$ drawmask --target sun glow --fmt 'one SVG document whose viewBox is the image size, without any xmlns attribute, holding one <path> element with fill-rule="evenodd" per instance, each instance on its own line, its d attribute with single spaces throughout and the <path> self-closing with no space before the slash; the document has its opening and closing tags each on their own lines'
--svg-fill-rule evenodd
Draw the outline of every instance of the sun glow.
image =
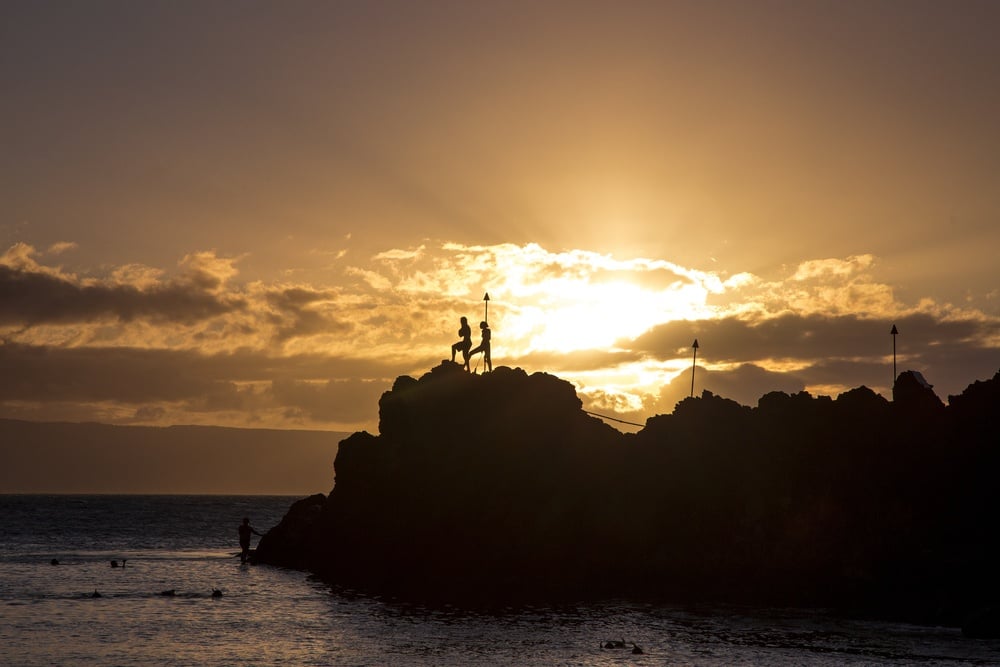
<svg viewBox="0 0 1000 667">
<path fill-rule="evenodd" d="M 674 289 L 654 291 L 633 283 L 622 281 L 595 283 L 587 280 L 561 278 L 542 282 L 537 287 L 537 304 L 519 309 L 505 325 L 512 330 L 524 334 L 527 341 L 527 351 L 554 351 L 569 352 L 592 349 L 614 349 L 616 341 L 637 336 L 657 324 L 671 320 L 692 318 L 704 311 L 707 289 L 692 285 L 685 285 Z"/>
<path fill-rule="evenodd" d="M 719 305 L 709 305 L 710 296 L 723 293 L 744 282 L 742 277 L 731 277 L 727 283 L 719 274 L 686 268 L 668 261 L 643 258 L 618 259 L 610 255 L 583 250 L 549 251 L 536 244 L 519 245 L 471 246 L 445 242 L 441 254 L 412 251 L 383 252 L 375 257 L 377 269 L 364 274 L 360 268 L 349 269 L 371 287 L 380 287 L 379 281 L 388 282 L 395 293 L 424 301 L 445 295 L 462 301 L 465 295 L 477 300 L 487 290 L 491 296 L 489 315 L 494 337 L 494 352 L 511 359 L 537 352 L 556 353 L 617 351 L 619 342 L 635 338 L 659 324 L 677 320 L 694 320 L 717 317 Z M 468 307 L 453 307 L 447 321 L 469 315 Z"/>
</svg>

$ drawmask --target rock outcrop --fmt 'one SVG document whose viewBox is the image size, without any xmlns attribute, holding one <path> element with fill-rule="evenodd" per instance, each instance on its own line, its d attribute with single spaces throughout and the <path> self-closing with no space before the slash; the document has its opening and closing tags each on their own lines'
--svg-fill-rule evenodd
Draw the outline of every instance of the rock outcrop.
<svg viewBox="0 0 1000 667">
<path fill-rule="evenodd" d="M 332 582 L 395 595 L 478 602 L 618 595 L 763 603 L 843 605 L 928 620 L 960 622 L 962 613 L 1000 600 L 1000 583 L 990 557 L 1000 545 L 992 524 L 1000 505 L 997 417 L 1000 413 L 1000 376 L 973 385 L 946 407 L 919 378 L 901 376 L 894 403 L 861 386 L 835 398 L 769 393 L 753 409 L 707 392 L 679 403 L 672 414 L 652 417 L 638 434 L 625 435 L 584 412 L 571 384 L 550 375 L 502 367 L 479 377 L 447 361 L 419 379 L 400 377 L 380 401 L 380 436 L 358 432 L 340 443 L 333 492 L 300 501 L 257 547 L 259 561 L 311 570 Z"/>
</svg>

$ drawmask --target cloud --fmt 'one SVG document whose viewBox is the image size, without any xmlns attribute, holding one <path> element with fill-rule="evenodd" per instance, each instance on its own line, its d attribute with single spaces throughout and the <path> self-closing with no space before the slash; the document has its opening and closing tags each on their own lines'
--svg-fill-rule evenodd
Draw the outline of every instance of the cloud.
<svg viewBox="0 0 1000 667">
<path fill-rule="evenodd" d="M 347 267 L 346 272 L 350 275 L 354 275 L 362 279 L 372 288 L 376 290 L 383 290 L 390 289 L 392 285 L 392 281 L 388 278 L 383 276 L 376 271 L 368 270 L 357 267 Z"/>
<path fill-rule="evenodd" d="M 219 292 L 229 280 L 238 274 L 235 264 L 239 259 L 218 257 L 213 250 L 186 255 L 179 263 L 182 273 L 178 281 L 181 284 L 194 286 L 206 292 Z"/>
<path fill-rule="evenodd" d="M 307 355 L 276 358 L 249 350 L 233 354 L 204 355 L 192 350 L 155 350 L 131 348 L 55 348 L 6 343 L 0 348 L 0 404 L 43 404 L 60 405 L 109 403 L 129 407 L 121 413 L 133 422 L 140 418 L 188 415 L 186 423 L 239 424 L 238 419 L 269 418 L 274 424 L 325 427 L 362 424 L 370 429 L 377 415 L 377 398 L 398 375 L 413 372 L 409 367 L 394 367 L 374 361 Z M 16 415 L 8 408 L 6 416 Z"/>
<path fill-rule="evenodd" d="M 819 278 L 829 278 L 840 279 L 865 270 L 872 266 L 874 258 L 871 254 L 853 256 L 846 259 L 831 258 L 819 260 L 811 260 L 800 263 L 792 277 L 793 280 L 801 281 Z"/>
<path fill-rule="evenodd" d="M 195 350 L 83 347 L 63 348 L 8 343 L 0 345 L 0 375 L 8 381 L 0 384 L 0 399 L 24 398 L 34 400 L 54 399 L 65 400 L 88 398 L 138 403 L 148 400 L 188 400 L 205 393 L 212 387 L 266 384 L 274 381 L 321 380 L 345 378 L 393 379 L 399 374 L 411 372 L 411 368 L 391 365 L 377 360 L 308 354 L 275 357 L 261 351 L 244 350 L 233 353 L 203 354 Z"/>
<path fill-rule="evenodd" d="M 109 283 L 125 287 L 132 287 L 141 291 L 154 289 L 161 283 L 165 271 L 139 264 L 127 264 L 115 268 L 111 271 L 108 281 Z"/>
<path fill-rule="evenodd" d="M 771 390 L 835 393 L 862 384 L 887 394 L 891 381 L 892 324 L 898 325 L 897 358 L 901 370 L 921 370 L 943 397 L 1000 369 L 1000 318 L 923 299 L 904 305 L 876 278 L 877 262 L 871 255 L 805 261 L 776 278 L 698 271 L 661 260 L 619 257 L 580 250 L 551 252 L 536 244 L 480 246 L 428 243 L 415 248 L 389 249 L 322 274 L 325 282 L 240 282 L 236 258 L 219 257 L 211 251 L 188 254 L 171 271 L 128 263 L 83 278 L 42 262 L 33 247 L 18 243 L 0 258 L 0 415 L 80 415 L 87 411 L 120 422 L 206 423 L 349 428 L 375 425 L 378 393 L 398 375 L 419 375 L 449 357 L 460 315 L 477 322 L 486 310 L 482 295 L 488 290 L 494 364 L 556 373 L 575 384 L 587 408 L 639 423 L 655 411 L 667 411 L 690 390 L 691 341 L 700 340 L 695 385 L 748 404 Z"/>
<path fill-rule="evenodd" d="M 349 379 L 306 382 L 295 380 L 277 380 L 272 383 L 271 392 L 276 402 L 289 410 L 299 411 L 308 420 L 318 422 L 349 423 L 358 421 L 358 415 L 371 414 L 381 395 L 392 386 L 385 382 L 347 378 Z"/>
<path fill-rule="evenodd" d="M 205 253 L 186 264 L 187 270 L 179 281 L 158 281 L 155 272 L 143 272 L 133 265 L 115 272 L 106 280 L 83 280 L 54 268 L 39 265 L 34 261 L 35 249 L 20 243 L 10 249 L 0 260 L 0 325 L 36 326 L 42 324 L 60 324 L 112 319 L 128 322 L 139 318 L 187 323 L 210 318 L 245 307 L 245 302 L 238 297 L 213 293 L 221 285 L 219 266 L 225 266 L 226 262 L 212 262 Z M 131 277 L 136 279 L 135 285 L 122 282 Z"/>
<path fill-rule="evenodd" d="M 621 343 L 622 347 L 661 361 L 691 358 L 691 340 L 699 339 L 699 364 L 718 371 L 737 365 L 749 364 L 788 374 L 812 390 L 832 393 L 863 384 L 888 395 L 892 384 L 892 339 L 888 331 L 894 322 L 901 333 L 896 341 L 898 370 L 921 370 L 945 395 L 959 392 L 971 381 L 989 375 L 1000 366 L 1000 348 L 996 343 L 1000 330 L 1000 320 L 979 315 L 953 319 L 940 319 L 924 314 L 910 314 L 893 321 L 866 319 L 855 316 L 786 315 L 757 321 L 734 318 L 666 323 L 658 326 L 634 340 Z M 735 394 L 728 397 L 743 401 Z"/>
<path fill-rule="evenodd" d="M 46 254 L 51 255 L 59 255 L 74 250 L 79 246 L 74 242 L 57 242 L 49 247 L 46 251 Z"/>
<path fill-rule="evenodd" d="M 872 318 L 881 317 L 894 317 L 912 310 L 897 300 L 893 288 L 876 277 L 877 261 L 872 255 L 861 255 L 840 259 L 832 258 L 802 261 L 790 272 L 769 281 L 748 273 L 737 274 L 724 281 L 721 289 L 711 295 L 708 301 L 718 308 L 716 315 L 744 315 L 758 317 L 772 317 L 786 313 L 805 315 L 815 314 L 824 316 L 849 315 Z M 919 308 L 926 311 L 928 303 Z"/>
<path fill-rule="evenodd" d="M 993 349 L 992 341 L 1000 332 L 1000 321 L 982 318 L 942 320 L 921 314 L 908 315 L 892 321 L 862 318 L 854 315 L 832 316 L 786 314 L 777 317 L 754 320 L 731 317 L 716 320 L 678 321 L 660 324 L 633 340 L 621 343 L 627 348 L 660 359 L 676 358 L 690 348 L 692 338 L 698 338 L 700 345 L 699 356 L 717 363 L 746 363 L 765 359 L 807 361 L 836 358 L 882 358 L 891 353 L 892 341 L 889 330 L 894 322 L 901 332 L 906 332 L 907 348 L 912 354 L 944 344 L 961 344 L 967 347 Z"/>
<path fill-rule="evenodd" d="M 876 322 L 860 322 L 857 317 L 833 318 L 814 316 L 783 315 L 775 318 L 757 321 L 731 317 L 715 320 L 675 321 L 657 325 L 634 340 L 620 343 L 625 347 L 659 359 L 670 359 L 689 354 L 693 339 L 698 338 L 700 346 L 699 353 L 703 360 L 710 359 L 715 362 L 734 363 L 753 361 L 761 359 L 813 359 L 817 356 L 866 353 L 874 349 L 870 341 L 879 328 Z M 866 343 L 859 351 L 858 338 Z"/>
<path fill-rule="evenodd" d="M 135 412 L 131 421 L 138 423 L 154 423 L 166 416 L 166 410 L 159 406 L 145 405 L 141 405 Z"/>
<path fill-rule="evenodd" d="M 420 259 L 424 255 L 425 249 L 425 245 L 418 246 L 420 247 L 405 250 L 401 249 L 393 249 L 381 252 L 374 255 L 373 259 L 377 261 L 412 261 Z"/>
<path fill-rule="evenodd" d="M 20 242 L 13 245 L 4 252 L 0 257 L 0 266 L 4 266 L 11 269 L 22 270 L 30 272 L 42 272 L 57 275 L 61 275 L 61 271 L 57 268 L 49 268 L 39 264 L 34 258 L 38 253 L 36 249 L 31 245 Z"/>
<path fill-rule="evenodd" d="M 268 317 L 276 327 L 274 338 L 281 343 L 293 339 L 319 335 L 348 334 L 355 326 L 348 322 L 341 321 L 328 312 L 337 299 L 337 292 L 333 290 L 314 289 L 302 286 L 289 286 L 266 292 L 265 298 L 274 310 Z"/>
<path fill-rule="evenodd" d="M 0 374 L 9 380 L 0 385 L 0 399 L 46 401 L 88 400 L 93 401 L 112 400 L 135 405 L 151 400 L 175 401 L 202 394 L 211 388 L 214 381 L 206 372 L 191 372 L 199 359 L 190 353 L 126 348 L 57 348 L 9 344 L 0 345 Z"/>
</svg>

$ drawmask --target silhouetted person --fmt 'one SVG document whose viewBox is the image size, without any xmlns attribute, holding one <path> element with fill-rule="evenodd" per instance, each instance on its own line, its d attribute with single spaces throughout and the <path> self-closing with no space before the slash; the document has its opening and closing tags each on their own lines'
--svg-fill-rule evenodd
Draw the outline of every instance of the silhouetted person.
<svg viewBox="0 0 1000 667">
<path fill-rule="evenodd" d="M 478 352 L 482 351 L 484 355 L 484 363 L 485 369 L 491 372 L 492 368 L 490 349 L 491 333 L 487 322 L 481 321 L 480 326 L 482 338 L 480 345 L 468 352 L 470 357 Z"/>
<path fill-rule="evenodd" d="M 249 557 L 251 535 L 255 534 L 259 536 L 264 536 L 251 526 L 248 518 L 244 517 L 242 523 L 238 528 L 241 551 L 241 562 L 245 563 Z"/>
<path fill-rule="evenodd" d="M 472 332 L 466 317 L 460 317 L 460 328 L 457 335 L 462 339 L 452 345 L 452 354 L 451 361 L 454 363 L 457 351 L 462 351 L 465 370 L 469 370 L 470 349 L 472 344 L 471 338 Z"/>
</svg>

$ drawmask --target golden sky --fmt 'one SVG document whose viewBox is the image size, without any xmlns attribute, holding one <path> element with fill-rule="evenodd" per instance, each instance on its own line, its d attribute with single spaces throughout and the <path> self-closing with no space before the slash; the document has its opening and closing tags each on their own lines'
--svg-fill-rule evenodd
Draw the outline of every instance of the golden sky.
<svg viewBox="0 0 1000 667">
<path fill-rule="evenodd" d="M 400 373 L 418 376 L 449 356 L 461 315 L 478 323 L 489 291 L 494 364 L 554 373 L 575 383 L 587 409 L 633 421 L 666 411 L 690 392 L 691 342 L 700 340 L 696 385 L 750 405 L 771 389 L 833 395 L 863 384 L 888 395 L 892 371 L 891 325 L 896 324 L 899 367 L 922 371 L 942 398 L 1000 370 L 1000 40 L 1000 4 L 993 2 L 125 2 L 4 4 L 0 18 L 0 417 L 151 424 L 183 423 L 375 431 L 378 397 Z"/>
</svg>

